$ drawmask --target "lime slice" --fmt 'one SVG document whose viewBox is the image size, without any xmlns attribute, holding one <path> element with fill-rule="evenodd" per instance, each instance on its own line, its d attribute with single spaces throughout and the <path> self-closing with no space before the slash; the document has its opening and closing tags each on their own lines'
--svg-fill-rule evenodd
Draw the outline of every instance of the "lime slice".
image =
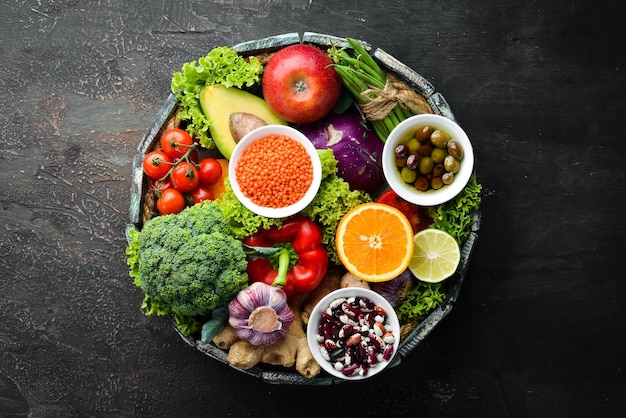
<svg viewBox="0 0 626 418">
<path fill-rule="evenodd" d="M 409 265 L 410 271 L 421 281 L 432 283 L 438 283 L 446 279 L 454 274 L 459 264 L 461 254 L 459 246 L 454 238 L 449 234 L 444 231 L 435 229 L 426 229 L 417 233 L 414 237 L 415 246 L 413 255 Z"/>
</svg>

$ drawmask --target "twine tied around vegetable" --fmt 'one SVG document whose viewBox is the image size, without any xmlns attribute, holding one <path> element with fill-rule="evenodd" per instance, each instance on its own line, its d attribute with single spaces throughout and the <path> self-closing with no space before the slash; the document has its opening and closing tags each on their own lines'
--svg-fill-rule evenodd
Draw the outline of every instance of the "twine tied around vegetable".
<svg viewBox="0 0 626 418">
<path fill-rule="evenodd" d="M 414 91 L 405 84 L 394 77 L 390 74 L 387 74 L 387 78 L 383 89 L 372 86 L 360 93 L 366 102 L 360 105 L 361 110 L 368 119 L 373 121 L 382 120 L 393 111 L 396 106 L 399 105 L 415 114 L 432 113 L 432 110 L 423 97 Z"/>
</svg>

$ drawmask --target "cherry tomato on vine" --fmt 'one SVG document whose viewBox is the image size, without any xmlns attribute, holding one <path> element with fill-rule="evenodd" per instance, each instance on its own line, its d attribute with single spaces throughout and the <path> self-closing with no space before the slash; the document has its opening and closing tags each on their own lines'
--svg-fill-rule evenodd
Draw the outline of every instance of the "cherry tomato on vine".
<svg viewBox="0 0 626 418">
<path fill-rule="evenodd" d="M 149 177 L 153 179 L 158 180 L 166 176 L 172 167 L 172 158 L 164 152 L 159 150 L 155 150 L 147 154 L 144 159 L 142 164 L 144 173 Z"/>
<path fill-rule="evenodd" d="M 183 193 L 190 192 L 198 186 L 200 180 L 198 171 L 195 167 L 194 164 L 186 161 L 180 161 L 171 173 L 173 187 Z"/>
<path fill-rule="evenodd" d="M 193 144 L 193 139 L 185 130 L 178 128 L 173 128 L 164 132 L 161 138 L 161 147 L 166 154 L 175 159 L 183 156 Z"/>
<path fill-rule="evenodd" d="M 194 204 L 196 204 L 206 200 L 214 200 L 214 194 L 211 189 L 204 185 L 200 184 L 193 190 L 188 194 L 192 199 Z"/>
<path fill-rule="evenodd" d="M 172 186 L 170 178 L 168 176 L 168 178 L 160 182 L 155 183 L 154 187 L 156 192 L 157 189 L 161 192 L 165 190 L 166 189 L 174 187 Z"/>
<path fill-rule="evenodd" d="M 189 154 L 187 158 L 191 161 L 197 164 L 198 164 L 199 160 L 199 154 L 197 149 L 193 149 Z"/>
<path fill-rule="evenodd" d="M 178 213 L 185 208 L 185 198 L 181 192 L 173 188 L 169 188 L 162 191 L 157 201 L 156 205 L 159 212 L 162 215 Z"/>
<path fill-rule="evenodd" d="M 212 185 L 216 183 L 221 179 L 222 175 L 222 166 L 216 159 L 212 158 L 205 158 L 199 161 L 199 169 L 200 183 L 207 185 Z"/>
</svg>

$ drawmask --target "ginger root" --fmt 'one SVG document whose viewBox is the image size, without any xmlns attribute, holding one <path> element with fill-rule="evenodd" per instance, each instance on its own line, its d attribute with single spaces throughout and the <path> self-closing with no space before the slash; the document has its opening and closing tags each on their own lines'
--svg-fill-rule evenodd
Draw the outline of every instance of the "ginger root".
<svg viewBox="0 0 626 418">
<path fill-rule="evenodd" d="M 370 285 L 369 282 L 360 279 L 355 276 L 350 272 L 346 272 L 341 278 L 340 283 L 340 288 L 353 287 L 370 289 Z"/>
<path fill-rule="evenodd" d="M 263 346 L 255 346 L 244 340 L 238 340 L 230 348 L 228 354 L 227 359 L 230 364 L 235 367 L 244 370 L 250 369 L 258 364 L 262 358 L 263 352 L 267 347 Z"/>
<path fill-rule="evenodd" d="M 306 333 L 304 331 L 304 324 L 303 324 L 301 311 L 304 299 L 303 295 L 296 295 L 290 306 L 294 314 L 294 321 L 290 328 L 289 328 L 287 336 L 291 336 L 295 339 L 297 348 L 295 368 L 303 376 L 307 378 L 313 378 L 321 371 L 321 367 L 314 358 L 308 345 Z"/>
<path fill-rule="evenodd" d="M 222 349 L 227 350 L 239 339 L 234 328 L 227 323 L 223 329 L 213 338 L 213 343 L 218 347 Z"/>
<path fill-rule="evenodd" d="M 286 335 L 271 346 L 268 346 L 263 352 L 260 362 L 267 364 L 281 366 L 289 368 L 295 364 L 297 353 L 297 342 L 291 334 L 290 336 L 289 331 Z M 293 326 L 293 323 L 290 327 L 290 330 Z"/>
</svg>

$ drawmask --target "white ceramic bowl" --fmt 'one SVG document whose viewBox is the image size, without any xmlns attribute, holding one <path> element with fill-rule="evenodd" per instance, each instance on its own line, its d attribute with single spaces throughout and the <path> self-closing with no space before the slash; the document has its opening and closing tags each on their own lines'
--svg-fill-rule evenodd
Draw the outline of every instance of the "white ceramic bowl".
<svg viewBox="0 0 626 418">
<path fill-rule="evenodd" d="M 400 326 L 398 318 L 393 308 L 386 299 L 379 294 L 371 290 L 363 288 L 350 287 L 335 290 L 327 295 L 315 306 L 310 315 L 307 327 L 307 339 L 309 347 L 314 358 L 326 372 L 338 378 L 349 380 L 359 380 L 368 378 L 380 372 L 386 368 L 397 354 L 400 341 Z M 323 357 L 317 337 L 318 335 L 318 327 L 322 319 L 321 312 L 326 310 L 329 306 L 331 302 L 339 298 L 348 298 L 353 296 L 366 297 L 376 305 L 383 307 L 387 313 L 387 322 L 391 327 L 396 340 L 393 343 L 393 355 L 387 360 L 383 360 L 372 366 L 368 370 L 367 374 L 363 376 L 357 373 L 351 376 L 345 376 L 342 371 L 335 369 L 334 364 Z"/>
<path fill-rule="evenodd" d="M 317 151 L 309 139 L 299 131 L 289 126 L 277 125 L 268 125 L 255 129 L 244 136 L 238 143 L 232 153 L 229 163 L 229 177 L 234 193 L 244 206 L 257 214 L 270 218 L 283 218 L 296 214 L 307 206 L 313 199 L 318 192 L 321 181 L 322 172 L 321 163 Z M 266 137 L 273 134 L 287 136 L 302 144 L 311 158 L 313 166 L 313 179 L 309 188 L 301 200 L 288 206 L 276 208 L 261 206 L 255 203 L 243 194 L 239 186 L 235 172 L 238 161 L 243 151 L 255 141 Z"/>
<path fill-rule="evenodd" d="M 387 183 L 399 196 L 412 203 L 422 206 L 435 206 L 449 201 L 461 192 L 471 177 L 474 167 L 474 157 L 472 145 L 466 133 L 457 123 L 443 116 L 432 114 L 419 114 L 411 117 L 398 124 L 391 132 L 383 148 L 382 160 L 383 170 Z M 420 128 L 428 125 L 436 129 L 440 129 L 450 134 L 451 138 L 459 142 L 464 153 L 459 172 L 455 174 L 454 180 L 450 185 L 445 185 L 438 190 L 430 189 L 426 191 L 420 191 L 411 184 L 404 182 L 396 165 L 395 150 L 398 144 L 403 143 Z"/>
</svg>

